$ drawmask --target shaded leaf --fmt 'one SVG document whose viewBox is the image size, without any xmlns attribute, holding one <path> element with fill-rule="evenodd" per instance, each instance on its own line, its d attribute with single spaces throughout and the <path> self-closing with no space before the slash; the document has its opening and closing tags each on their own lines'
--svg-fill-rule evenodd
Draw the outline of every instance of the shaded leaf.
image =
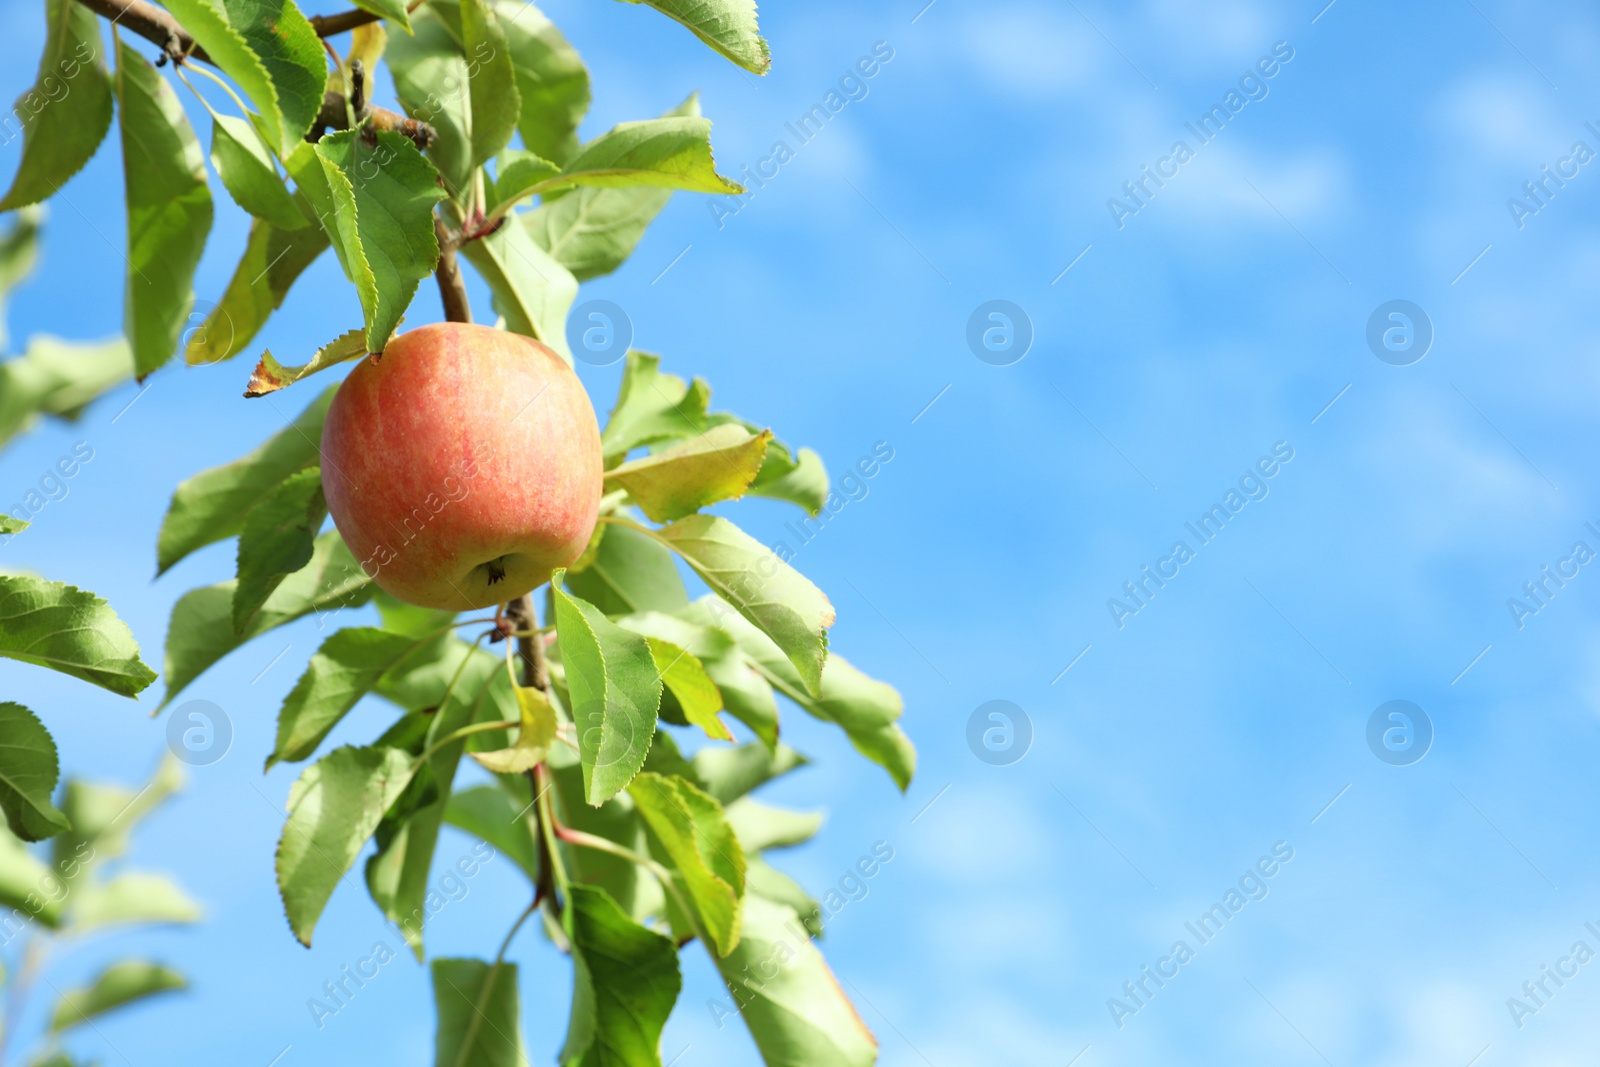
<svg viewBox="0 0 1600 1067">
<path fill-rule="evenodd" d="M 76 886 L 69 903 L 67 923 L 77 935 L 112 926 L 142 924 L 188 924 L 198 922 L 202 915 L 200 908 L 175 882 L 162 875 L 140 872 L 123 872 L 103 883 L 90 880 Z"/>
<path fill-rule="evenodd" d="M 632 921 L 603 890 L 576 884 L 570 888 L 568 906 L 562 918 L 573 949 L 575 977 L 571 1022 L 559 1060 L 564 1067 L 660 1067 L 659 1038 L 682 985 L 674 942 Z"/>
<path fill-rule="evenodd" d="M 438 1067 L 523 1067 L 527 1062 L 521 1033 L 517 964 L 504 962 L 494 963 L 468 958 L 443 958 L 434 960 L 431 967 L 437 1020 L 434 1064 Z"/>
<path fill-rule="evenodd" d="M 232 580 L 191 590 L 175 603 L 168 629 L 165 653 L 166 690 L 160 707 L 167 707 L 182 690 L 223 657 L 259 635 L 313 612 L 320 613 L 366 604 L 374 588 L 336 532 L 331 531 L 316 539 L 311 564 L 289 576 L 269 597 L 241 635 L 232 628 L 232 605 L 236 583 Z"/>
<path fill-rule="evenodd" d="M 304 365 L 285 367 L 274 358 L 269 349 L 265 352 L 251 376 L 244 394 L 245 398 L 255 398 L 283 389 L 310 375 L 348 361 L 367 355 L 365 332 L 358 328 L 346 332 L 317 351 L 311 360 Z"/>
<path fill-rule="evenodd" d="M 11 114 L 22 122 L 22 156 L 12 186 L 0 203 L 0 211 L 9 211 L 49 198 L 90 160 L 109 130 L 113 110 L 111 81 L 100 53 L 102 40 L 97 16 L 75 0 L 50 0 L 46 3 L 47 37 L 35 84 L 16 101 Z M 7 143 L 16 136 L 7 128 Z"/>
<path fill-rule="evenodd" d="M 774 868 L 758 857 L 748 857 L 746 876 L 747 893 L 789 908 L 794 911 L 808 934 L 814 939 L 823 935 L 822 911 L 819 903 L 796 882 L 786 874 Z"/>
<path fill-rule="evenodd" d="M 540 184 L 560 174 L 561 170 L 559 165 L 528 151 L 507 150 L 498 157 L 495 184 L 495 197 L 497 202 L 514 201 L 530 194 Z"/>
<path fill-rule="evenodd" d="M 857 750 L 886 769 L 903 792 L 915 771 L 917 753 L 898 724 L 904 701 L 893 687 L 869 677 L 838 655 L 831 655 L 822 674 L 820 696 L 812 695 L 793 666 L 768 637 L 709 598 L 704 598 L 683 614 L 701 624 L 718 626 L 730 634 L 770 683 L 815 717 L 841 726 Z"/>
<path fill-rule="evenodd" d="M 472 121 L 470 137 L 472 166 L 479 166 L 501 152 L 516 131 L 521 113 L 519 87 L 506 34 L 490 0 L 460 0 L 461 39 L 472 73 L 467 88 L 470 96 Z"/>
<path fill-rule="evenodd" d="M 110 1011 L 157 994 L 184 989 L 188 984 L 181 974 L 163 965 L 141 960 L 122 960 L 106 968 L 86 986 L 67 989 L 58 1001 L 52 1014 L 50 1028 L 53 1033 L 58 1033 Z"/>
<path fill-rule="evenodd" d="M 718 956 L 726 956 L 738 942 L 740 909 L 745 890 L 745 854 L 722 809 L 722 805 L 681 777 L 642 772 L 629 787 L 629 793 L 681 879 Z"/>
<path fill-rule="evenodd" d="M 202 472 L 178 484 L 158 535 L 158 575 L 197 549 L 240 532 L 249 511 L 291 475 L 319 463 L 319 446 L 326 413 L 338 388 L 336 384 L 323 391 L 293 423 L 238 460 Z"/>
<path fill-rule="evenodd" d="M 449 799 L 444 818 L 446 823 L 481 839 L 512 860 L 525 873 L 532 884 L 538 885 L 538 854 L 537 847 L 523 810 L 504 789 L 491 785 L 483 785 L 454 793 Z"/>
<path fill-rule="evenodd" d="M 747 744 L 734 747 L 706 747 L 695 753 L 690 761 L 695 778 L 706 792 L 726 806 L 766 782 L 807 764 L 809 760 L 789 746 L 781 744 L 771 751 L 763 744 Z"/>
<path fill-rule="evenodd" d="M 95 344 L 79 344 L 44 335 L 30 337 L 25 355 L 0 363 L 0 446 L 33 425 L 40 414 L 76 419 L 90 402 L 130 377 L 133 371 L 131 351 L 123 338 Z"/>
<path fill-rule="evenodd" d="M 65 899 L 61 891 L 61 881 L 50 866 L 35 857 L 24 842 L 0 825 L 0 907 L 12 910 L 48 928 L 55 929 L 59 923 Z"/>
<path fill-rule="evenodd" d="M 128 232 L 128 267 L 123 328 L 133 350 L 136 374 L 141 379 L 165 363 L 176 351 L 193 303 L 192 281 L 212 223 L 213 205 L 207 186 L 203 152 L 169 83 L 130 44 L 120 45 L 116 81 L 123 153 Z M 215 13 L 206 0 L 181 0 L 182 4 Z"/>
<path fill-rule="evenodd" d="M 427 640 L 380 629 L 362 627 L 341 629 L 324 641 L 283 703 L 279 715 L 276 744 L 265 762 L 267 770 L 280 761 L 296 762 L 307 758 L 361 698 L 373 690 L 384 675 L 418 651 Z"/>
<path fill-rule="evenodd" d="M 33 206 L 20 209 L 13 215 L 11 225 L 0 238 L 0 348 L 7 348 L 9 340 L 4 322 L 6 301 L 11 291 L 31 274 L 37 262 L 39 247 L 39 233 L 45 213 L 44 207 Z"/>
<path fill-rule="evenodd" d="M 561 591 L 559 571 L 551 586 L 562 660 L 571 697 L 571 714 L 577 729 L 587 803 L 598 806 L 623 789 L 643 764 L 654 734 L 663 685 L 646 638 L 611 623 L 595 606 Z"/>
<path fill-rule="evenodd" d="M 670 522 L 717 502 L 741 497 L 759 473 L 767 453 L 770 430 L 753 435 L 742 426 L 727 424 L 714 428 L 701 435 L 625 463 L 605 473 L 607 488 L 623 488 L 650 519 L 657 522 Z"/>
<path fill-rule="evenodd" d="M 493 295 L 495 308 L 504 317 L 506 330 L 540 340 L 571 362 L 571 355 L 565 331 L 566 318 L 577 292 L 577 280 L 534 241 L 526 230 L 512 221 L 487 236 L 462 246 L 461 253 L 483 277 Z"/>
<path fill-rule="evenodd" d="M 550 755 L 556 816 L 567 826 L 611 840 L 636 853 L 644 854 L 649 848 L 645 826 L 630 796 L 624 791 L 596 809 L 584 801 L 583 770 L 569 748 L 558 746 Z M 571 881 L 600 888 L 628 915 L 641 924 L 660 914 L 665 904 L 665 894 L 654 877 L 630 860 L 599 850 L 578 848 L 566 850 L 567 867 Z M 533 800 L 529 789 L 524 804 Z"/>
<path fill-rule="evenodd" d="M 654 533 L 678 552 L 717 595 L 770 637 L 793 664 L 809 693 L 819 695 L 823 667 L 827 657 L 827 628 L 832 625 L 836 614 L 825 594 L 767 547 L 724 518 L 696 513 Z"/>
<path fill-rule="evenodd" d="M 52 862 L 61 877 L 70 880 L 80 878 L 89 867 L 83 860 L 85 854 L 97 862 L 116 858 L 126 851 L 131 831 L 151 812 L 180 789 L 184 780 L 181 763 L 170 752 L 165 755 L 148 782 L 136 791 L 120 785 L 71 779 L 66 782 L 61 807 L 72 827 L 52 841 Z"/>
<path fill-rule="evenodd" d="M 352 865 L 388 808 L 396 801 L 409 783 L 417 765 L 413 756 L 395 748 L 341 748 L 335 750 L 304 771 L 289 793 L 289 816 L 277 849 L 276 867 L 278 882 L 288 921 L 297 939 L 309 946 L 314 927 L 337 885 Z"/>
<path fill-rule="evenodd" d="M 648 186 L 609 188 L 583 186 L 546 199 L 544 203 L 521 217 L 532 238 L 581 281 L 613 272 L 631 254 L 647 227 L 672 196 L 672 190 Z M 701 115 L 697 93 L 691 95 L 678 107 L 667 112 L 664 117 Z M 546 154 L 548 158 L 560 160 L 568 157 Z"/>
<path fill-rule="evenodd" d="M 821 456 L 807 447 L 796 452 L 775 438 L 769 438 L 765 460 L 748 491 L 752 495 L 776 499 L 797 505 L 814 516 L 820 512 L 829 495 L 829 477 Z M 746 424 L 747 429 L 755 429 Z"/>
<path fill-rule="evenodd" d="M 395 131 L 380 131 L 370 146 L 359 131 L 348 130 L 324 136 L 315 147 L 336 210 L 322 222 L 341 251 L 347 274 L 356 285 L 366 321 L 368 352 L 381 353 L 410 303 L 421 280 L 433 272 L 440 257 L 432 210 L 443 194 L 437 184 L 438 174 L 408 138 Z"/>
<path fill-rule="evenodd" d="M 536 7 L 518 0 L 494 0 L 494 7 L 506 35 L 520 101 L 520 113 L 517 126 L 526 149 L 558 164 L 569 158 L 577 149 L 576 131 L 590 103 L 589 76 L 579 56 L 556 27 Z"/>
<path fill-rule="evenodd" d="M 224 360 L 242 351 L 259 332 L 273 312 L 282 305 L 293 283 L 329 246 L 329 237 L 320 227 L 306 224 L 304 220 L 298 229 L 283 230 L 258 218 L 252 220 L 246 249 L 222 297 L 185 345 L 184 356 L 191 365 Z"/>
<path fill-rule="evenodd" d="M 245 211 L 282 229 L 291 230 L 307 226 L 308 222 L 290 194 L 269 153 L 250 122 L 236 117 L 213 113 L 212 163 L 232 199 Z"/>
<path fill-rule="evenodd" d="M 412 24 L 405 0 L 355 0 L 354 5 L 362 10 L 372 13 L 391 20 L 410 30 Z"/>
<path fill-rule="evenodd" d="M 753 855 L 772 848 L 792 847 L 810 840 L 820 830 L 825 816 L 820 812 L 799 812 L 767 805 L 747 796 L 734 801 L 726 807 L 726 816 L 745 852 Z"/>
<path fill-rule="evenodd" d="M 286 577 L 311 562 L 315 538 L 328 514 L 319 468 L 308 468 L 290 476 L 248 512 L 238 541 L 237 581 L 232 608 L 234 630 L 241 634 L 253 616 Z"/>
<path fill-rule="evenodd" d="M 426 154 L 437 168 L 450 198 L 462 203 L 472 180 L 472 95 L 467 89 L 472 79 L 471 65 L 462 44 L 461 8 L 456 0 L 434 0 L 418 9 L 412 17 L 412 36 L 397 35 L 387 44 L 386 63 L 394 78 L 397 96 L 410 117 L 431 124 L 436 134 Z"/>
<path fill-rule="evenodd" d="M 103 599 L 73 586 L 24 576 L 0 574 L 0 655 L 65 673 L 121 695 L 133 697 L 157 677 L 139 658 L 139 651 L 130 631 Z"/>
<path fill-rule="evenodd" d="M 47 729 L 31 711 L 16 702 L 0 702 L 0 769 L 0 807 L 13 834 L 26 841 L 37 841 L 69 829 L 67 817 L 49 801 L 60 773 L 56 747 Z"/>
<path fill-rule="evenodd" d="M 771 61 L 768 45 L 758 32 L 756 0 L 627 0 L 633 3 L 644 3 L 685 26 L 711 48 L 740 66 L 757 74 L 766 75 Z"/>
<path fill-rule="evenodd" d="M 688 596 L 672 552 L 654 538 L 626 526 L 604 523 L 596 528 L 605 531 L 599 542 L 594 560 L 583 570 L 569 570 L 564 581 L 570 591 L 592 603 L 608 616 L 647 611 L 671 612 L 687 606 Z"/>
<path fill-rule="evenodd" d="M 855 1010 L 793 910 L 753 893 L 745 899 L 741 943 L 728 957 L 715 960 L 731 996 L 767 1064 L 795 1067 L 825 1063 L 833 1067 L 871 1067 L 877 1060 L 877 1043 Z"/>
</svg>

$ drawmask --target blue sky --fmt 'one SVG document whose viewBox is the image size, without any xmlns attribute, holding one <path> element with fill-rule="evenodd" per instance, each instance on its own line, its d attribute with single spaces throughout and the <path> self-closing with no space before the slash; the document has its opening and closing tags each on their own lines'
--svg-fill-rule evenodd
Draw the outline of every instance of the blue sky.
<svg viewBox="0 0 1600 1067">
<path fill-rule="evenodd" d="M 823 946 L 893 1065 L 1148 1063 L 1566 1065 L 1592 1058 L 1600 962 L 1587 963 L 1518 1027 L 1505 1003 L 1582 941 L 1600 952 L 1600 869 L 1587 828 L 1598 801 L 1600 562 L 1585 565 L 1520 626 L 1506 602 L 1584 543 L 1600 552 L 1600 480 L 1593 471 L 1600 163 L 1567 163 L 1578 140 L 1599 151 L 1598 17 L 1579 3 L 1144 2 L 765 5 L 761 20 L 776 57 L 768 79 L 741 73 L 641 6 L 554 0 L 545 8 L 589 61 L 597 92 L 585 134 L 661 111 L 700 88 L 722 169 L 735 175 L 787 140 L 794 154 L 732 217 L 679 194 L 624 269 L 583 289 L 628 310 L 640 346 L 713 383 L 716 403 L 821 452 L 836 472 L 887 441 L 895 457 L 795 561 L 839 607 L 833 647 L 902 690 L 922 764 L 907 797 L 831 732 L 792 711 L 785 728 L 816 763 L 772 790 L 775 800 L 835 813 L 819 838 L 779 862 L 819 893 L 881 839 L 896 856 L 833 921 Z M 432 1018 L 424 970 L 397 959 L 319 1032 L 304 1001 L 388 933 L 364 895 L 339 892 L 309 953 L 290 938 L 272 887 L 271 857 L 293 768 L 259 774 L 280 701 L 322 635 L 306 621 L 237 652 L 191 689 L 228 711 L 234 749 L 149 824 L 136 859 L 177 874 L 209 910 L 202 928 L 124 939 L 191 972 L 192 994 L 104 1024 L 109 1063 L 242 1063 L 431 1062 Z M 78 440 L 96 455 L 5 560 L 108 596 L 157 662 L 172 601 L 231 572 L 232 546 L 213 546 L 153 583 L 155 530 L 177 480 L 249 450 L 304 400 L 241 401 L 245 362 L 166 371 L 113 426 L 130 386 L 71 427 L 46 427 L 0 455 L 0 495 L 18 496 Z M 113 139 L 53 206 L 43 266 L 9 308 L 11 334 L 103 338 L 121 327 L 120 164 Z M 131 703 L 21 665 L 0 663 L 6 694 L 41 711 L 74 774 L 134 781 L 164 749 L 162 724 Z M 702 953 L 687 953 L 685 991 L 662 1045 L 681 1067 L 759 1062 L 746 1036 L 706 1007 L 720 990 Z M 359 319 L 354 292 L 325 257 L 258 341 L 291 363 Z M 524 898 L 519 874 L 491 863 L 429 932 L 436 953 L 489 954 Z M 551 1062 L 565 1029 L 568 963 L 530 935 L 519 940 L 527 1037 L 534 1063 Z M 997 298 L 1023 307 L 1035 335 L 1026 357 L 1006 367 L 978 360 L 965 339 L 973 309 Z M 1394 767 L 1367 747 L 1368 717 L 1390 699 L 1423 708 L 1435 735 L 1422 761 Z M 1391 366 L 1367 347 L 1368 317 L 1396 298 L 1421 306 L 1435 336 L 1420 362 Z M 1034 736 L 1021 760 L 995 767 L 967 747 L 968 718 L 991 699 L 1021 706 Z M 866 88 L 804 146 L 785 130 L 880 41 L 894 52 Z M 25 89 L 43 36 L 40 6 L 5 0 L 0 15 L 15 60 L 0 71 L 0 99 Z M 1294 453 L 1209 544 L 1185 531 L 1281 441 Z M 1280 842 L 1294 854 L 1207 945 L 1186 930 Z M 218 220 L 196 289 L 202 300 L 221 292 L 246 226 L 216 185 Z M 1277 47 L 1293 52 L 1209 144 L 1187 130 Z M 1106 603 L 1183 539 L 1194 554 L 1120 629 Z M 1106 1004 L 1182 939 L 1196 953 L 1119 1028 Z M 1194 154 L 1119 227 L 1109 202 L 1182 141 Z M 1507 207 L 1546 166 L 1578 169 L 1535 215 Z M 787 510 L 751 501 L 732 512 L 763 540 L 781 539 Z M 598 408 L 610 407 L 619 368 L 581 368 Z M 337 739 L 370 738 L 388 713 L 363 704 Z M 86 946 L 62 962 L 63 981 L 86 974 L 104 954 Z M 424 285 L 410 322 L 438 318 L 437 294 Z"/>
</svg>

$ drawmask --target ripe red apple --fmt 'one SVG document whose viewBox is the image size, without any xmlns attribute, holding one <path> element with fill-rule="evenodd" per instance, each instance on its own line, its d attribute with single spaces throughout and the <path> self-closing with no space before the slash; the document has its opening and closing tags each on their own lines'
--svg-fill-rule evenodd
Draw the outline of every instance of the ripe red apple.
<svg viewBox="0 0 1600 1067">
<path fill-rule="evenodd" d="M 596 524 L 603 477 L 600 433 L 592 404 L 572 368 L 545 345 L 525 337 L 479 325 L 440 322 L 395 336 L 379 360 L 362 360 L 342 384 L 329 409 L 321 441 L 322 480 L 330 512 L 347 545 L 379 588 L 414 605 L 451 610 L 477 609 L 504 602 L 536 588 L 581 554 Z"/>
</svg>

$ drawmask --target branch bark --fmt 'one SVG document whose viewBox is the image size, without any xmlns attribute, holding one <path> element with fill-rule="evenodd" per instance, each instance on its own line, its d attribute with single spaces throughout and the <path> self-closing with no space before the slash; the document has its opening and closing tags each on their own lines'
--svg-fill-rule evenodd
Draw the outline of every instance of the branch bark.
<svg viewBox="0 0 1600 1067">
<path fill-rule="evenodd" d="M 514 623 L 516 630 L 529 636 L 518 636 L 518 654 L 523 666 L 523 685 L 547 693 L 549 689 L 549 680 L 543 652 L 543 638 L 537 634 L 538 624 L 531 592 L 511 601 L 506 606 L 506 615 Z"/>
<path fill-rule="evenodd" d="M 161 47 L 167 58 L 178 64 L 189 61 L 199 61 L 215 66 L 215 62 L 170 13 L 143 0 L 78 0 L 81 4 L 117 25 Z M 382 108 L 368 106 L 357 108 L 357 122 L 368 119 L 379 129 L 394 129 L 408 137 L 423 150 L 432 143 L 436 132 L 428 124 Z M 331 91 L 325 94 L 322 110 L 306 139 L 315 141 L 327 129 L 342 130 L 349 128 L 349 115 L 343 93 Z M 377 16 L 368 16 L 365 21 L 376 21 Z M 349 15 L 366 13 L 352 11 Z"/>
</svg>

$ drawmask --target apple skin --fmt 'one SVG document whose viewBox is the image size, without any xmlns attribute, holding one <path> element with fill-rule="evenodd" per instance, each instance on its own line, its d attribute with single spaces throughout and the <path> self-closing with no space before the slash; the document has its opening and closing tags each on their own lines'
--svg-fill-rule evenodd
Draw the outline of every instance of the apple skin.
<svg viewBox="0 0 1600 1067">
<path fill-rule="evenodd" d="M 593 405 L 573 369 L 548 347 L 532 339 L 480 325 L 439 322 L 397 335 L 378 360 L 363 359 L 343 382 L 330 407 L 321 438 L 322 481 L 329 508 L 337 528 L 369 578 L 391 595 L 418 606 L 458 611 L 485 608 L 515 598 L 548 581 L 554 569 L 572 563 L 583 551 L 595 526 L 604 479 L 600 434 Z"/>
</svg>

